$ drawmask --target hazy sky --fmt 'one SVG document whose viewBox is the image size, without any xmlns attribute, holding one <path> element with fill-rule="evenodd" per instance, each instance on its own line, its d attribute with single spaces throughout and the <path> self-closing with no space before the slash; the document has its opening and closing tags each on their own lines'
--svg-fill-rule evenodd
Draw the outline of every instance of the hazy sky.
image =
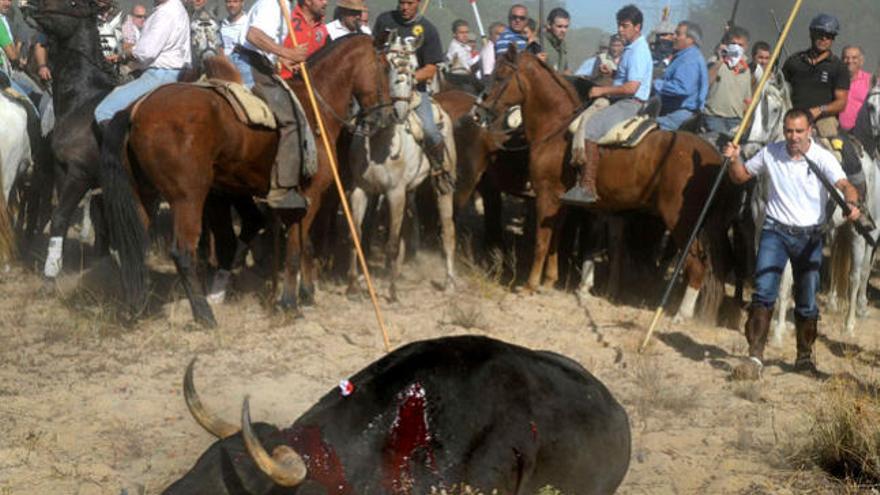
<svg viewBox="0 0 880 495">
<path fill-rule="evenodd" d="M 573 24 L 578 27 L 597 27 L 610 32 L 616 31 L 616 26 L 614 15 L 617 10 L 628 3 L 634 3 L 642 10 L 645 17 L 645 30 L 650 31 L 659 20 L 663 6 L 669 4 L 672 10 L 671 15 L 673 20 L 680 19 L 684 14 L 685 9 L 681 0 L 664 1 L 660 0 L 567 0 L 566 4 L 573 17 Z"/>
</svg>

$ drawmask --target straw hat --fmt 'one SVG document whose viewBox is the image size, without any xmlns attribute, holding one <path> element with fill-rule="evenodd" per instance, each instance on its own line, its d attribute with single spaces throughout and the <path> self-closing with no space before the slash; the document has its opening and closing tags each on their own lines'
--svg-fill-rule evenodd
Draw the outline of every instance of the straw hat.
<svg viewBox="0 0 880 495">
<path fill-rule="evenodd" d="M 362 11 L 367 10 L 364 0 L 337 0 L 336 5 L 338 7 L 358 11 Z"/>
</svg>

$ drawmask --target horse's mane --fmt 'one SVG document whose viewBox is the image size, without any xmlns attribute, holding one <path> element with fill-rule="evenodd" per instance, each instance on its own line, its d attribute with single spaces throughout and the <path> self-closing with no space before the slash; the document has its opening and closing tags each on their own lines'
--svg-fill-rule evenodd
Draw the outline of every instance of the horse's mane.
<svg viewBox="0 0 880 495">
<path fill-rule="evenodd" d="M 224 55 L 217 55 L 208 57 L 202 60 L 202 65 L 204 73 L 208 78 L 231 82 L 235 82 L 240 84 L 243 82 L 240 74 L 230 60 Z"/>
<path fill-rule="evenodd" d="M 523 52 L 518 56 L 524 59 L 530 59 L 536 63 L 546 72 L 547 72 L 554 81 L 558 85 L 563 89 L 576 107 L 580 106 L 581 99 L 575 87 L 567 80 L 538 57 L 528 52 Z"/>
<path fill-rule="evenodd" d="M 334 53 L 337 47 L 347 44 L 352 40 L 361 39 L 369 39 L 372 46 L 372 39 L 370 36 L 363 33 L 358 32 L 356 33 L 351 33 L 331 41 L 327 43 L 317 51 L 310 56 L 308 58 L 306 62 L 308 66 L 313 66 L 321 62 L 325 58 Z"/>
</svg>

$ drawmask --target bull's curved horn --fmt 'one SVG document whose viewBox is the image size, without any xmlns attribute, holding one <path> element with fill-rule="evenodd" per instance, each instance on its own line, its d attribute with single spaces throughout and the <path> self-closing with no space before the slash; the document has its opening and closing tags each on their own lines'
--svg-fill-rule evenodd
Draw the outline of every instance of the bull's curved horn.
<svg viewBox="0 0 880 495">
<path fill-rule="evenodd" d="M 206 410 L 202 404 L 195 390 L 193 379 L 193 371 L 197 358 L 193 357 L 186 369 L 183 383 L 185 402 L 191 414 L 197 423 L 208 432 L 218 438 L 223 439 L 236 434 L 239 430 L 236 426 L 221 419 Z"/>
<path fill-rule="evenodd" d="M 249 408 L 249 397 L 246 396 L 243 403 L 242 412 L 242 426 L 241 430 L 245 445 L 258 467 L 278 485 L 286 487 L 294 487 L 301 483 L 306 477 L 307 469 L 303 460 L 292 448 L 286 445 L 281 445 L 275 448 L 271 457 L 266 451 L 254 433 L 251 426 Z"/>
</svg>

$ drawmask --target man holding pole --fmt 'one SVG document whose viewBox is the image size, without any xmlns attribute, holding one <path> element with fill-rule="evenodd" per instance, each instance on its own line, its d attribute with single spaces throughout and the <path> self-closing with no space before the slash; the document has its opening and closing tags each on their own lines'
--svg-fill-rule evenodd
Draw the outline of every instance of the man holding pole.
<svg viewBox="0 0 880 495">
<path fill-rule="evenodd" d="M 822 253 L 826 207 L 831 191 L 826 190 L 818 174 L 822 174 L 834 187 L 842 192 L 850 210 L 848 220 L 855 221 L 861 216 L 857 205 L 858 193 L 847 179 L 839 163 L 831 153 L 817 145 L 812 138 L 812 116 L 804 109 L 792 109 L 784 116 L 784 141 L 770 144 L 744 164 L 740 161 L 740 145 L 729 142 L 723 154 L 730 160 L 729 176 L 736 184 L 742 184 L 761 174 L 766 174 L 770 183 L 765 222 L 761 233 L 755 274 L 754 291 L 745 332 L 749 347 L 749 361 L 738 369 L 741 377 L 754 379 L 760 376 L 771 316 L 777 298 L 781 276 L 787 262 L 792 262 L 796 303 L 795 312 L 797 353 L 794 370 L 814 375 L 818 374 L 813 356 L 813 345 L 816 339 L 819 311 L 816 302 Z"/>
<path fill-rule="evenodd" d="M 285 42 L 289 34 L 280 3 L 289 0 L 257 0 L 249 12 L 247 26 L 243 29 L 238 50 L 243 61 L 250 66 L 254 82 L 254 92 L 265 100 L 274 113 L 278 127 L 279 137 L 275 166 L 276 172 L 272 174 L 269 193 L 267 197 L 270 207 L 286 209 L 300 209 L 306 207 L 305 199 L 298 193 L 301 163 L 299 156 L 301 152 L 296 109 L 292 94 L 276 72 L 277 64 L 289 72 L 306 59 L 312 46 L 304 43 L 294 48 Z M 309 17 L 312 21 L 312 11 L 317 2 L 313 0 L 304 0 L 305 9 L 309 11 Z M 314 24 L 309 23 L 302 27 L 308 29 Z M 327 0 L 318 0 L 325 5 Z"/>
<path fill-rule="evenodd" d="M 425 153 L 429 161 L 434 185 L 442 194 L 451 191 L 454 185 L 450 176 L 443 168 L 445 157 L 445 143 L 442 135 L 434 120 L 432 101 L 428 88 L 437 71 L 437 65 L 445 59 L 438 31 L 433 24 L 419 13 L 420 0 L 398 0 L 398 9 L 381 14 L 377 19 L 373 29 L 377 38 L 381 38 L 387 31 L 395 30 L 403 38 L 413 38 L 417 47 L 416 54 L 418 65 L 415 75 L 417 83 L 416 89 L 420 94 L 420 102 L 416 112 L 423 126 L 425 137 Z"/>
</svg>

